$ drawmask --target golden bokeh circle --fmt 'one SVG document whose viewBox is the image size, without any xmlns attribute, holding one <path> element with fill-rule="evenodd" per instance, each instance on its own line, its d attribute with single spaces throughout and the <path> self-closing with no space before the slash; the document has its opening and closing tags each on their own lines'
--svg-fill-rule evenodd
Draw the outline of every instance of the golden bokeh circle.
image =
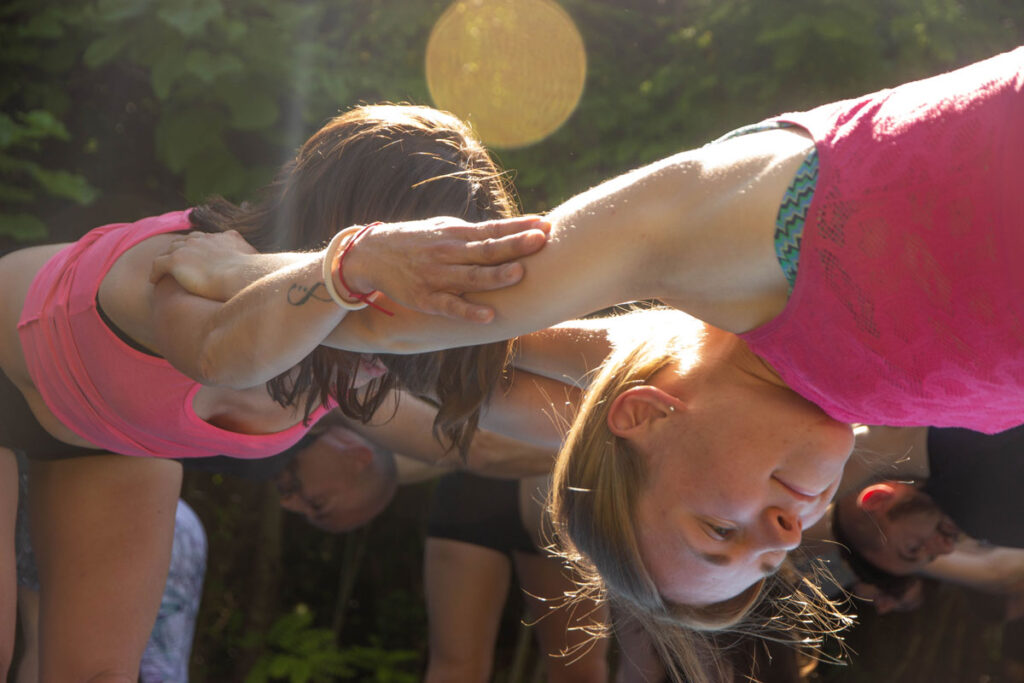
<svg viewBox="0 0 1024 683">
<path fill-rule="evenodd" d="M 571 17 L 553 0 L 456 0 L 434 25 L 426 50 L 426 74 L 428 87 L 436 107 L 448 110 L 469 121 L 485 144 L 507 148 L 522 147 L 539 141 L 560 127 L 574 110 L 583 91 L 586 72 L 586 55 L 582 39 Z"/>
</svg>

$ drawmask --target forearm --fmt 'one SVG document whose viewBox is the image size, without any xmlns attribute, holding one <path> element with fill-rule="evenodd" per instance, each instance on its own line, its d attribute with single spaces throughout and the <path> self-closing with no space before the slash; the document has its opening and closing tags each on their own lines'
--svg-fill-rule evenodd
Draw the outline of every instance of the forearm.
<svg viewBox="0 0 1024 683">
<path fill-rule="evenodd" d="M 343 317 L 346 311 L 338 307 L 325 292 L 320 272 L 321 257 L 315 253 L 295 255 L 290 264 L 257 280 L 223 304 L 207 324 L 199 355 L 201 372 L 207 383 L 225 385 L 238 388 L 258 385 L 290 369 L 314 350 Z"/>
<path fill-rule="evenodd" d="M 514 364 L 517 368 L 539 375 L 578 386 L 585 386 L 591 373 L 599 367 L 612 348 L 607 318 L 586 320 L 575 320 L 523 336 L 517 340 Z"/>
<path fill-rule="evenodd" d="M 471 443 L 466 462 L 461 461 L 457 450 L 437 440 L 433 433 L 433 423 L 437 410 L 426 402 L 405 393 L 395 395 L 398 403 L 387 401 L 368 424 L 342 417 L 339 418 L 346 426 L 377 445 L 439 471 L 464 469 L 488 476 L 503 477 L 519 477 L 549 472 L 553 462 L 554 450 L 546 446 L 540 446 L 483 429 L 477 431 Z M 415 470 L 417 476 L 425 471 L 421 468 Z"/>
<path fill-rule="evenodd" d="M 492 323 L 477 326 L 463 321 L 406 313 L 388 319 L 364 310 L 349 316 L 328 339 L 328 344 L 360 351 L 380 350 L 399 354 L 431 351 L 452 346 L 454 341 L 461 345 L 481 344 L 515 337 L 589 314 L 615 304 L 663 296 L 667 272 L 686 267 L 665 246 L 672 243 L 691 204 L 698 201 L 693 169 L 690 164 L 661 162 L 596 187 L 559 207 L 548 216 L 552 235 L 543 250 L 523 260 L 526 275 L 516 286 L 466 297 L 496 310 Z M 691 187 L 691 192 L 678 191 L 679 183 Z"/>
<path fill-rule="evenodd" d="M 1015 548 L 989 547 L 969 552 L 958 550 L 948 555 L 939 556 L 925 567 L 922 573 L 933 578 L 953 582 L 983 591 L 1003 594 L 1024 591 L 1024 550 Z"/>
<path fill-rule="evenodd" d="M 511 385 L 503 390 L 496 390 L 489 400 L 481 415 L 480 422 L 481 428 L 554 452 L 559 448 L 574 417 L 581 390 L 562 382 L 520 370 L 513 370 Z"/>
</svg>

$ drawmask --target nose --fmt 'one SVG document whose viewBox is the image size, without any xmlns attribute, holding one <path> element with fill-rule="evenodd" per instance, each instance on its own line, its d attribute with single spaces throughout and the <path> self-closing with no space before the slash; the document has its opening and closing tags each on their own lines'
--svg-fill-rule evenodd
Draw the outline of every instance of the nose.
<svg viewBox="0 0 1024 683">
<path fill-rule="evenodd" d="M 781 507 L 769 507 L 764 510 L 762 521 L 764 550 L 792 550 L 799 546 L 801 541 L 802 525 L 799 517 L 794 511 Z"/>
</svg>

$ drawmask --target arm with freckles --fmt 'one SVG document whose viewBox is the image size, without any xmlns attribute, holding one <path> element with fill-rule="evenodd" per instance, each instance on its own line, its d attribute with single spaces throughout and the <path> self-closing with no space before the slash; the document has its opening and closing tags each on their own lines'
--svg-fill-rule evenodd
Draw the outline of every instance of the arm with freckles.
<svg viewBox="0 0 1024 683">
<path fill-rule="evenodd" d="M 524 260 L 526 274 L 516 287 L 472 295 L 472 300 L 495 309 L 494 319 L 487 325 L 474 326 L 459 320 L 432 317 L 406 310 L 392 319 L 364 309 L 351 315 L 328 337 L 327 345 L 355 350 L 413 353 L 449 347 L 455 339 L 459 345 L 479 344 L 519 336 L 620 303 L 657 297 L 665 293 L 659 285 L 666 270 L 680 265 L 665 258 L 665 242 L 679 226 L 679 217 L 694 198 L 684 191 L 673 191 L 673 187 L 694 173 L 691 163 L 667 160 L 607 182 L 567 202 L 547 216 L 552 226 L 550 239 L 544 249 Z"/>
<path fill-rule="evenodd" d="M 327 343 L 352 350 L 410 353 L 441 349 L 454 343 L 470 345 L 515 337 L 624 302 L 657 299 L 727 331 L 744 332 L 771 319 L 784 307 L 788 289 L 772 245 L 772 234 L 779 201 L 811 144 L 809 140 L 795 133 L 770 131 L 681 153 L 619 176 L 573 198 L 550 213 L 551 233 L 547 247 L 524 261 L 526 275 L 516 287 L 473 295 L 473 301 L 493 307 L 496 317 L 489 325 L 471 326 L 461 321 L 412 314 L 386 318 L 364 310 L 345 318 Z"/>
</svg>

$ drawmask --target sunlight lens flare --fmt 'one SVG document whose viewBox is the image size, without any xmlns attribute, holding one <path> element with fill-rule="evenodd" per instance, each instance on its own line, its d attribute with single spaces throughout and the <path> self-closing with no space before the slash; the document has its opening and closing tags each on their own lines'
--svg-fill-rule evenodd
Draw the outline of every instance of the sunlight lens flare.
<svg viewBox="0 0 1024 683">
<path fill-rule="evenodd" d="M 435 105 L 469 121 L 486 145 L 506 148 L 523 147 L 543 139 L 563 124 L 576 107 L 583 90 L 586 72 L 586 55 L 582 39 L 570 16 L 554 0 L 456 0 L 434 25 L 426 50 L 426 74 L 428 86 Z"/>
</svg>

